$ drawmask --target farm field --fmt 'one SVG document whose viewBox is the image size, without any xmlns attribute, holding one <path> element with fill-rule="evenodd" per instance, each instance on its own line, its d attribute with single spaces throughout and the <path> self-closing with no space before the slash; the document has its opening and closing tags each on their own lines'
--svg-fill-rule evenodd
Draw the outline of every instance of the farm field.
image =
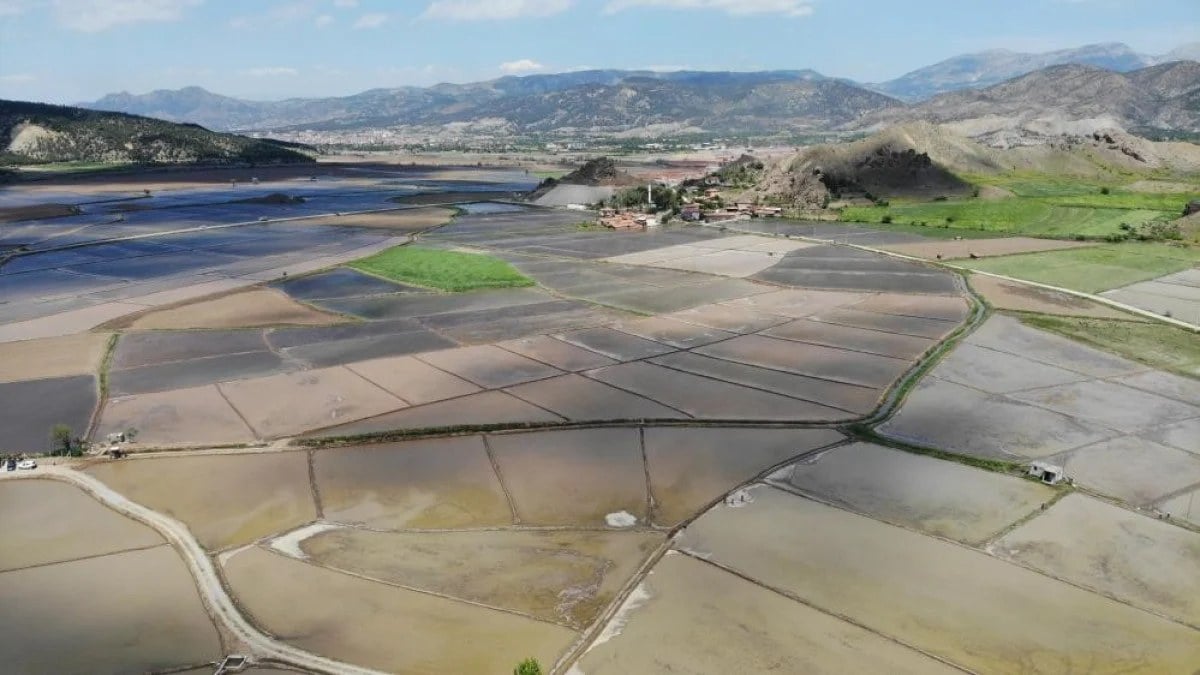
<svg viewBox="0 0 1200 675">
<path fill-rule="evenodd" d="M 971 269 L 1092 293 L 1103 291 L 1185 270 L 1200 264 L 1200 249 L 1153 242 L 1126 242 L 1084 248 L 1006 256 L 991 259 L 966 261 L 961 264 Z"/>
</svg>

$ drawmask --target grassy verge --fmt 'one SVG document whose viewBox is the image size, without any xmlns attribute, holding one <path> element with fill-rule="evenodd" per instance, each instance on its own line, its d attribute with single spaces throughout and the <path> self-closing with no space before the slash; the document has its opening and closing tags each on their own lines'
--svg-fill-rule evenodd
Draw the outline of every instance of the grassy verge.
<svg viewBox="0 0 1200 675">
<path fill-rule="evenodd" d="M 1191 331 L 1166 324 L 1117 320 L 1036 315 L 1021 315 L 1021 321 L 1034 327 L 1053 332 L 1094 347 L 1161 369 L 1193 377 L 1200 377 L 1200 336 Z"/>
<path fill-rule="evenodd" d="M 873 230 L 902 233 L 913 234 L 936 239 L 952 239 L 956 238 L 975 239 L 993 238 L 1005 236 L 1005 233 L 963 228 L 954 228 L 944 223 L 931 223 L 927 225 L 894 222 L 890 223 L 883 223 L 876 221 L 860 221 L 855 222 L 870 222 Z"/>
<path fill-rule="evenodd" d="M 1056 251 L 1005 256 L 960 262 L 972 269 L 1093 293 L 1123 286 L 1183 270 L 1200 263 L 1200 248 L 1187 246 L 1147 242 L 1128 242 Z"/>
<path fill-rule="evenodd" d="M 508 263 L 492 256 L 410 246 L 398 246 L 350 264 L 351 267 L 385 278 L 444 291 L 458 292 L 490 288 L 503 288 L 533 286 L 534 282 L 519 272 Z"/>
</svg>

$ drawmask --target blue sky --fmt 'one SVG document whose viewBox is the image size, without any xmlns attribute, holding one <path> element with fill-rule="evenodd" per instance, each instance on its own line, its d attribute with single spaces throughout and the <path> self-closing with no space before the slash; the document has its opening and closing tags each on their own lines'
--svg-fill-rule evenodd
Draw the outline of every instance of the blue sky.
<svg viewBox="0 0 1200 675">
<path fill-rule="evenodd" d="M 223 94 L 258 99 L 349 94 L 376 87 L 474 81 L 501 76 L 599 67 L 621 68 L 756 70 L 813 68 L 827 75 L 879 82 L 957 54 L 994 48 L 1039 51 L 1117 40 L 1154 55 L 1200 39 L 1200 0 L 745 0 L 96 0 L 0 0 L 0 97 L 65 103 L 90 100 L 114 91 L 141 92 L 196 84 Z"/>
</svg>

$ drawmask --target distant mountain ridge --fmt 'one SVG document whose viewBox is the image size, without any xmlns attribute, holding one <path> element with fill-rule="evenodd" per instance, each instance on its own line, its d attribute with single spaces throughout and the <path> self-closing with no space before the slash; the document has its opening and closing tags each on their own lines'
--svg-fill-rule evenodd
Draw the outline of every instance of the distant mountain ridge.
<svg viewBox="0 0 1200 675">
<path fill-rule="evenodd" d="M 352 129 L 391 126 L 430 126 L 499 119 L 515 133 L 584 127 L 618 130 L 658 124 L 703 127 L 707 129 L 769 130 L 787 127 L 826 127 L 846 124 L 870 112 L 900 104 L 890 97 L 812 71 L 712 72 L 686 71 L 670 72 L 595 70 L 560 74 L 507 77 L 481 83 L 375 89 L 345 97 L 258 102 L 229 98 L 193 86 L 178 91 L 158 90 L 145 95 L 113 94 L 87 105 L 92 108 L 133 113 L 181 122 L 191 122 L 226 130 Z"/>
<path fill-rule="evenodd" d="M 959 56 L 877 85 L 864 85 L 806 70 L 735 72 L 595 70 L 501 78 L 477 83 L 371 89 L 352 96 L 253 102 L 220 95 L 195 87 L 133 95 L 124 92 L 107 96 L 86 107 L 137 114 L 231 131 L 350 131 L 379 128 L 467 126 L 497 133 L 530 134 L 588 129 L 604 134 L 649 128 L 667 134 L 691 131 L 732 132 L 823 131 L 863 127 L 863 120 L 910 118 L 903 100 L 916 101 L 919 114 L 932 114 L 929 107 L 967 105 L 971 97 L 937 101 L 929 97 L 980 90 L 1062 65 L 1079 65 L 1117 74 L 1135 72 L 1163 62 L 1200 55 L 1200 43 L 1185 45 L 1164 56 L 1143 55 L 1117 42 L 1033 55 L 1001 50 Z M 1144 109 L 1134 115 L 1114 114 L 1113 119 L 1132 119 L 1135 124 L 1154 126 L 1154 120 L 1193 131 L 1186 111 L 1160 115 Z M 1051 105 L 1047 98 L 1036 106 Z"/>
<path fill-rule="evenodd" d="M 1001 49 L 957 56 L 911 72 L 893 80 L 869 86 L 876 90 L 909 102 L 925 100 L 938 94 L 970 88 L 982 88 L 1051 66 L 1069 64 L 1089 65 L 1117 72 L 1128 72 L 1173 59 L 1139 54 L 1126 45 L 1119 43 L 1106 43 L 1041 53 L 1024 53 Z"/>
<path fill-rule="evenodd" d="M 881 111 L 860 122 L 862 128 L 876 128 L 899 122 L 918 120 L 947 125 L 968 136 L 986 139 L 996 145 L 1020 144 L 1022 139 L 1069 133 L 1090 133 L 1097 128 L 1118 127 L 1130 130 L 1170 130 L 1200 131 L 1200 61 L 1175 61 L 1124 73 L 1092 66 L 1072 64 L 1053 66 L 979 90 L 964 90 L 940 95 L 912 107 Z"/>
</svg>

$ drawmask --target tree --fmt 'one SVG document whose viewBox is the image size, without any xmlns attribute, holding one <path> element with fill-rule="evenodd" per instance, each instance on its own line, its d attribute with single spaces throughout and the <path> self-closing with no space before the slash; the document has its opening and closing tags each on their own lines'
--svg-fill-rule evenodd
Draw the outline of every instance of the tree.
<svg viewBox="0 0 1200 675">
<path fill-rule="evenodd" d="M 538 661 L 533 658 L 527 658 L 520 663 L 514 670 L 512 675 L 543 675 L 543 671 Z"/>
<path fill-rule="evenodd" d="M 71 455 L 74 444 L 72 437 L 73 433 L 71 429 L 68 425 L 59 423 L 53 426 L 50 432 L 50 436 L 52 443 L 52 454 L 59 455 Z"/>
</svg>

